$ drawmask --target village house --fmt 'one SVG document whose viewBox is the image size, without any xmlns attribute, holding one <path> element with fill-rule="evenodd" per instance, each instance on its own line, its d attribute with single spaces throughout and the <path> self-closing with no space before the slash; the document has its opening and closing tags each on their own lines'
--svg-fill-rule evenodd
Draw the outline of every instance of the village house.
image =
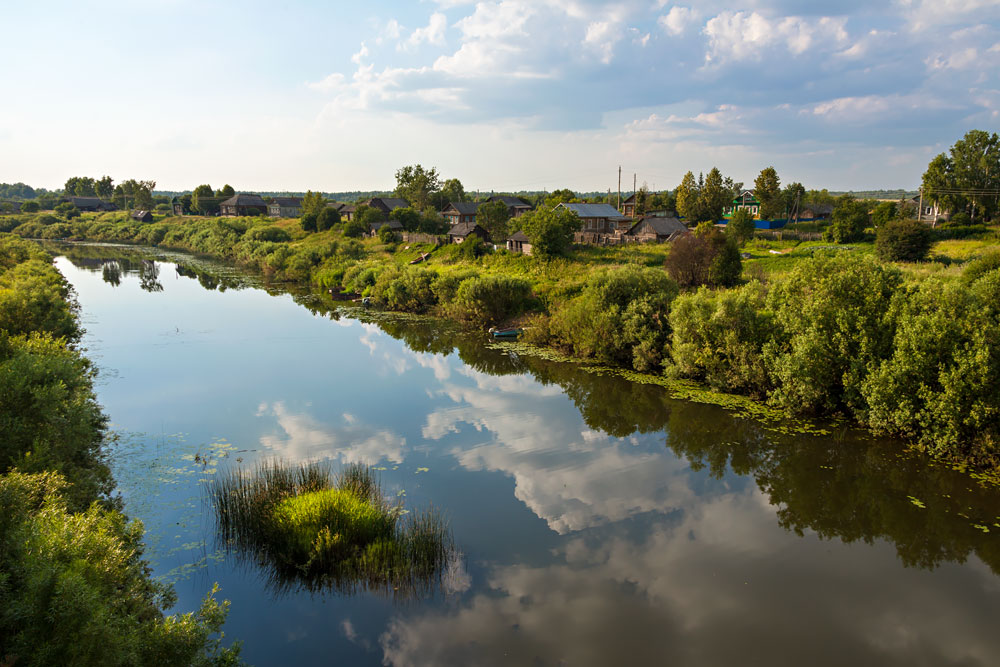
<svg viewBox="0 0 1000 667">
<path fill-rule="evenodd" d="M 688 229 L 679 219 L 653 216 L 642 216 L 624 234 L 627 240 L 642 242 L 653 242 L 657 243 L 672 242 L 681 236 L 691 233 Z"/>
<path fill-rule="evenodd" d="M 828 204 L 818 204 L 816 205 L 808 206 L 803 209 L 797 217 L 797 220 L 827 220 L 832 216 L 833 206 Z"/>
<path fill-rule="evenodd" d="M 375 197 L 362 202 L 372 208 L 376 208 L 380 210 L 387 216 L 393 210 L 397 208 L 406 208 L 410 206 L 409 202 L 402 198 L 380 197 Z"/>
<path fill-rule="evenodd" d="M 515 196 L 505 195 L 493 195 L 486 200 L 489 202 L 501 201 L 507 205 L 510 217 L 514 218 L 519 217 L 532 210 L 532 206 L 520 198 Z"/>
<path fill-rule="evenodd" d="M 174 216 L 180 216 L 184 215 L 184 205 L 180 197 L 176 196 L 171 199 L 171 206 L 172 212 Z"/>
<path fill-rule="evenodd" d="M 341 215 L 342 219 L 352 222 L 356 209 L 354 205 L 332 202 L 331 202 L 326 205 L 336 208 Z"/>
<path fill-rule="evenodd" d="M 255 194 L 238 194 L 220 203 L 220 212 L 222 216 L 254 216 L 267 212 L 267 205 L 261 197 Z"/>
<path fill-rule="evenodd" d="M 292 218 L 301 216 L 301 205 L 302 199 L 299 197 L 274 197 L 271 202 L 267 206 L 268 216 L 278 218 Z"/>
<path fill-rule="evenodd" d="M 906 202 L 907 206 L 919 220 L 934 222 L 941 220 L 950 220 L 953 211 L 946 209 L 938 204 L 926 199 L 921 200 L 920 194 L 911 198 Z"/>
<path fill-rule="evenodd" d="M 523 231 L 517 231 L 507 239 L 506 244 L 507 250 L 513 252 L 525 254 L 530 256 L 532 253 L 532 245 L 530 241 Z"/>
<path fill-rule="evenodd" d="M 374 222 L 369 224 L 369 232 L 372 237 L 377 236 L 378 231 L 383 227 L 387 227 L 395 233 L 402 233 L 404 229 L 401 223 L 397 220 L 384 221 Z"/>
<path fill-rule="evenodd" d="M 105 201 L 97 197 L 85 197 L 71 196 L 63 198 L 63 201 L 73 204 L 79 210 L 83 212 L 91 212 L 114 211 L 119 210 L 118 206 L 113 203 Z"/>
<path fill-rule="evenodd" d="M 131 216 L 130 214 L 131 219 L 141 222 L 148 223 L 154 221 L 153 215 L 150 211 L 146 210 L 141 210 L 137 209 L 132 211 Z"/>
<path fill-rule="evenodd" d="M 484 241 L 489 241 L 490 239 L 487 231 L 474 222 L 463 222 L 452 226 L 448 233 L 449 237 L 449 243 L 461 243 L 467 239 L 470 235 L 474 235 L 478 236 Z"/>
<path fill-rule="evenodd" d="M 635 218 L 636 214 L 637 199 L 638 201 L 637 193 L 633 193 L 621 203 L 621 211 L 624 216 Z"/>
<path fill-rule="evenodd" d="M 581 232 L 585 234 L 615 234 L 621 231 L 625 231 L 631 223 L 630 219 L 622 215 L 619 211 L 609 204 L 561 203 L 555 208 L 563 208 L 574 212 L 583 222 Z"/>
<path fill-rule="evenodd" d="M 755 219 L 760 217 L 760 203 L 754 195 L 752 190 L 746 190 L 733 200 L 730 205 L 725 206 L 723 214 L 726 219 L 731 218 L 737 210 L 743 209 L 747 209 Z"/>
<path fill-rule="evenodd" d="M 447 208 L 442 211 L 442 215 L 448 220 L 451 225 L 454 225 L 465 222 L 476 222 L 477 213 L 480 203 L 478 202 L 451 202 Z"/>
</svg>

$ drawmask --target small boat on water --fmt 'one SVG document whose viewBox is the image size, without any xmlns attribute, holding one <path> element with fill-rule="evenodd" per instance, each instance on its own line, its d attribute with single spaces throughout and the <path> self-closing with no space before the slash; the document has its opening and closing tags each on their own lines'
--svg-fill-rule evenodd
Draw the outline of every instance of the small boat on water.
<svg viewBox="0 0 1000 667">
<path fill-rule="evenodd" d="M 508 328 L 502 329 L 490 328 L 489 333 L 495 338 L 516 338 L 523 333 L 523 328 Z"/>
</svg>

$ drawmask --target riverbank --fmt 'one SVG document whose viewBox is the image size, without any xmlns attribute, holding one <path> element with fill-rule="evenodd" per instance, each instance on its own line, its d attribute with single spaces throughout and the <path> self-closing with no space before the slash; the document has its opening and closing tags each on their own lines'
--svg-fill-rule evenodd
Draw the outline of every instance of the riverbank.
<svg viewBox="0 0 1000 667">
<path fill-rule="evenodd" d="M 94 368 L 77 348 L 82 332 L 71 288 L 37 244 L 0 233 L 0 471 L 0 570 L 4 576 L 0 594 L 0 662 L 7 664 L 236 664 L 239 648 L 222 648 L 220 631 L 229 603 L 216 601 L 214 588 L 196 614 L 164 615 L 174 601 L 172 589 L 154 580 L 143 557 L 142 523 L 123 516 L 105 453 L 106 419 L 94 396 Z"/>
<path fill-rule="evenodd" d="M 670 247 L 657 245 L 616 248 L 574 247 L 567 256 L 546 260 L 499 252 L 476 256 L 459 245 L 434 246 L 345 238 L 339 230 L 306 234 L 295 220 L 170 218 L 150 225 L 124 220 L 119 213 L 53 223 L 29 215 L 17 220 L 20 234 L 136 243 L 187 250 L 250 266 L 275 280 L 308 281 L 321 288 L 356 292 L 391 310 L 442 315 L 480 327 L 515 320 L 529 325 L 527 341 L 585 361 L 702 383 L 714 391 L 749 396 L 791 416 L 846 417 L 881 435 L 900 436 L 943 461 L 980 470 L 995 470 L 1000 460 L 1000 353 L 993 341 L 1000 340 L 1000 273 L 991 250 L 997 244 L 993 229 L 980 238 L 941 241 L 935 249 L 937 260 L 914 265 L 879 262 L 865 243 L 834 250 L 810 250 L 823 244 L 763 241 L 751 246 L 742 285 L 730 289 L 683 291 L 661 269 Z M 426 254 L 428 259 L 413 267 L 409 262 Z"/>
</svg>

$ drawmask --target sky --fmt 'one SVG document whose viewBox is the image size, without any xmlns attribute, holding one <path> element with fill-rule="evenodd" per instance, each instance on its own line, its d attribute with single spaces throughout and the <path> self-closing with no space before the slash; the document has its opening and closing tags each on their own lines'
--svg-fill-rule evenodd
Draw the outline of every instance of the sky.
<svg viewBox="0 0 1000 667">
<path fill-rule="evenodd" d="M 916 188 L 929 160 L 974 128 L 995 132 L 1000 124 L 1000 0 L 766 0 L 675 2 L 668 0 L 560 0 L 319 2 L 314 0 L 6 0 L 0 7 L 0 180 L 56 189 L 70 176 L 152 179 L 165 191 L 228 183 L 240 191 L 336 191 L 392 189 L 397 168 L 418 163 L 463 182 L 467 191 L 617 190 L 620 165 L 623 191 L 631 191 L 633 180 L 657 190 L 676 187 L 685 172 L 712 169 L 749 184 L 767 166 L 775 166 L 783 183 L 800 181 L 808 188 L 849 189 Z"/>
</svg>

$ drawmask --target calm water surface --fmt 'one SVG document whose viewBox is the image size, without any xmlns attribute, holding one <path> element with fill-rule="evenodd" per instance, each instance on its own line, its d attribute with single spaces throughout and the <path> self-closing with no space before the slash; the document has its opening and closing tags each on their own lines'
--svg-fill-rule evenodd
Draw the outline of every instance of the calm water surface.
<svg viewBox="0 0 1000 667">
<path fill-rule="evenodd" d="M 179 610 L 192 610 L 215 581 L 232 604 L 226 636 L 244 640 L 243 658 L 257 664 L 513 665 L 722 665 L 994 665 L 1000 663 L 1000 493 L 846 428 L 827 436 L 784 436 L 716 407 L 671 400 L 662 388 L 586 373 L 577 366 L 504 353 L 445 324 L 392 318 L 378 321 L 318 297 L 265 289 L 233 269 L 171 254 L 145 263 L 132 249 L 63 246 L 57 266 L 78 291 L 89 354 L 101 371 L 97 391 L 120 439 L 113 449 L 113 469 L 129 514 L 144 521 L 154 574 L 176 585 Z M 373 592 L 351 595 L 274 590 L 266 575 L 219 552 L 204 484 L 221 470 L 275 457 L 293 461 L 364 462 L 378 467 L 386 490 L 416 507 L 434 506 L 448 516 L 463 557 L 446 572 L 441 590 L 424 599 L 401 601 Z"/>
</svg>

